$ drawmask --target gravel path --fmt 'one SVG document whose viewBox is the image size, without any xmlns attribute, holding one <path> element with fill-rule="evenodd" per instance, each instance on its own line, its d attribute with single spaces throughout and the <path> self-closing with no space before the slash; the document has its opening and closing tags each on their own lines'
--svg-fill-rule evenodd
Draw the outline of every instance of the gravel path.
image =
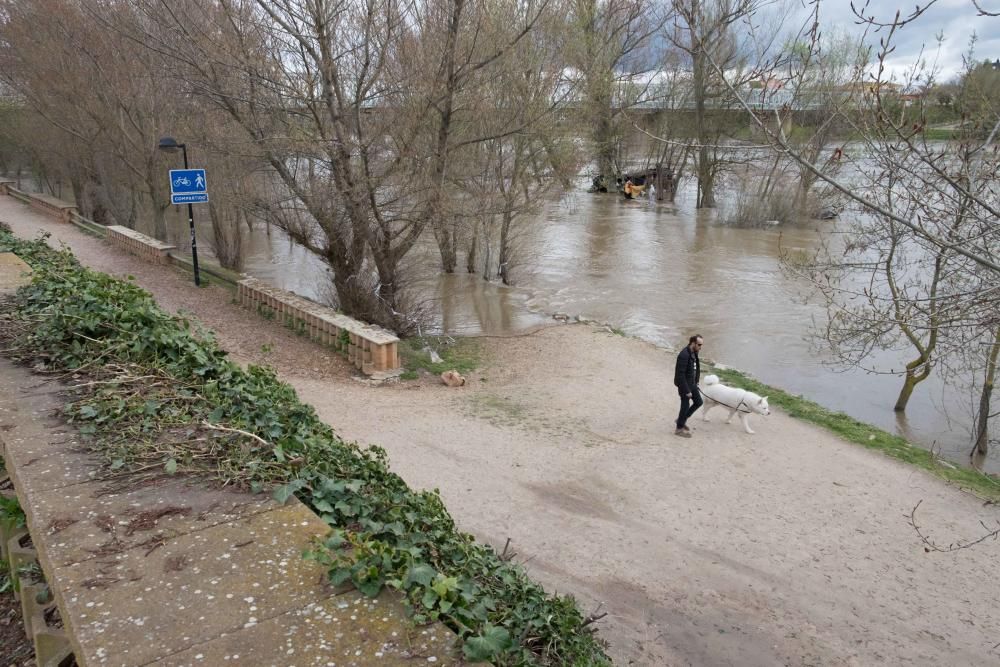
<svg viewBox="0 0 1000 667">
<path fill-rule="evenodd" d="M 920 500 L 923 529 L 944 543 L 980 534 L 979 521 L 996 522 L 1000 511 L 917 470 L 849 443 L 778 412 L 755 422 L 756 435 L 745 434 L 738 424 L 724 425 L 719 411 L 708 424 L 695 415 L 693 439 L 673 437 L 671 424 L 678 403 L 671 385 L 672 356 L 647 344 L 578 325 L 549 328 L 527 337 L 482 340 L 484 366 L 463 389 L 448 389 L 430 381 L 373 387 L 347 379 L 352 369 L 312 344 L 231 304 L 222 289 L 195 290 L 180 272 L 143 263 L 33 212 L 11 199 L 0 197 L 0 218 L 24 236 L 44 228 L 69 245 L 85 264 L 119 275 L 131 274 L 168 309 L 193 312 L 239 360 L 270 363 L 346 438 L 385 446 L 396 470 L 415 488 L 438 488 L 460 527 L 502 548 L 508 536 L 529 570 L 551 590 L 574 594 L 588 612 L 599 605 L 610 614 L 599 626 L 618 665 L 1000 665 L 1000 547 L 994 543 L 952 554 L 925 553 L 905 517 Z"/>
</svg>

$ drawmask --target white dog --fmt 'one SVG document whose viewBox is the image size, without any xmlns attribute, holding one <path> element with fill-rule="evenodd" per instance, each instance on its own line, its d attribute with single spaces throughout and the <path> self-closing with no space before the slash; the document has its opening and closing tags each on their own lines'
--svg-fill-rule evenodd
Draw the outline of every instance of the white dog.
<svg viewBox="0 0 1000 667">
<path fill-rule="evenodd" d="M 705 400 L 705 407 L 702 415 L 703 421 L 708 421 L 708 411 L 717 404 L 729 409 L 730 413 L 726 423 L 731 423 L 733 417 L 739 412 L 745 430 L 749 435 L 754 433 L 749 424 L 749 414 L 755 413 L 765 416 L 770 414 L 767 397 L 762 397 L 755 393 L 742 389 L 726 386 L 720 383 L 717 375 L 709 375 L 704 378 L 704 387 L 700 390 Z"/>
</svg>

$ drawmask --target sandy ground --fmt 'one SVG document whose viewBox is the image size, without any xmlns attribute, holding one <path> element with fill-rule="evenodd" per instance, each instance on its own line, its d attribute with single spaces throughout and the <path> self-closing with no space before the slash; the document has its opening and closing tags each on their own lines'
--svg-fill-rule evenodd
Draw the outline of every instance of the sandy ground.
<svg viewBox="0 0 1000 667">
<path fill-rule="evenodd" d="M 501 548 L 508 537 L 526 566 L 549 590 L 576 595 L 586 612 L 599 607 L 609 615 L 599 625 L 617 665 L 1000 665 L 1000 545 L 993 543 L 951 554 L 926 553 L 905 517 L 921 499 L 920 519 L 926 531 L 943 542 L 980 535 L 979 520 L 997 521 L 1000 511 L 917 470 L 851 444 L 778 412 L 755 422 L 756 435 L 745 434 L 738 424 L 724 425 L 718 410 L 706 424 L 696 414 L 692 440 L 671 434 L 678 400 L 671 384 L 673 356 L 648 344 L 580 325 L 551 327 L 524 337 L 480 340 L 484 366 L 465 388 L 451 389 L 426 381 L 374 387 L 356 380 L 340 359 L 285 330 L 231 304 L 223 289 L 196 290 L 174 269 L 149 266 L 23 207 L 11 198 L 0 198 L 0 218 L 24 236 L 44 228 L 69 245 L 84 263 L 118 275 L 131 274 L 167 308 L 195 313 L 239 360 L 270 363 L 346 438 L 387 448 L 394 468 L 415 488 L 438 488 L 461 528 Z"/>
</svg>

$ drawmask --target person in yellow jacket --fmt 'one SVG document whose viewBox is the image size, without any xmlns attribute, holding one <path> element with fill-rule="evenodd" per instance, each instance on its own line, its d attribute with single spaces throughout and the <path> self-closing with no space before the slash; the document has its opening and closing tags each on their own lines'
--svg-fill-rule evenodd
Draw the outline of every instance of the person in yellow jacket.
<svg viewBox="0 0 1000 667">
<path fill-rule="evenodd" d="M 624 195 L 626 199 L 633 199 L 633 186 L 632 182 L 629 177 L 625 182 L 623 190 L 624 191 Z"/>
</svg>

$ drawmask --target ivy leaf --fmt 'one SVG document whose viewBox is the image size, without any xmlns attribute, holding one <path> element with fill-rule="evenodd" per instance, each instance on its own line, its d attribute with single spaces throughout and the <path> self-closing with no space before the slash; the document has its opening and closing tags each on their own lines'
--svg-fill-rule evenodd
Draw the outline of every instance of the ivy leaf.
<svg viewBox="0 0 1000 667">
<path fill-rule="evenodd" d="M 97 411 L 94 407 L 89 405 L 85 405 L 80 408 L 79 414 L 82 418 L 89 419 L 93 418 L 97 415 Z"/>
<path fill-rule="evenodd" d="M 465 658 L 472 662 L 489 662 L 495 657 L 512 646 L 512 642 L 508 630 L 495 626 L 487 625 L 483 635 L 468 639 L 463 646 L 463 651 Z"/>
<path fill-rule="evenodd" d="M 177 461 L 173 458 L 169 458 L 164 465 L 164 469 L 167 474 L 172 475 L 176 473 L 177 469 Z"/>
<path fill-rule="evenodd" d="M 360 592 L 367 597 L 372 598 L 376 597 L 382 589 L 383 583 L 382 578 L 376 578 L 372 579 L 367 579 L 364 581 L 356 581 L 355 584 Z"/>
<path fill-rule="evenodd" d="M 433 589 L 427 588 L 424 593 L 421 602 L 424 607 L 428 609 L 432 609 L 439 598 Z"/>
<path fill-rule="evenodd" d="M 414 583 L 428 587 L 437 575 L 436 570 L 431 566 L 425 563 L 420 563 L 411 567 L 407 573 L 404 581 L 404 585 L 407 589 Z"/>
<path fill-rule="evenodd" d="M 351 573 L 349 568 L 336 568 L 329 571 L 329 580 L 332 586 L 338 586 L 342 584 L 350 578 Z"/>
<path fill-rule="evenodd" d="M 280 504 L 285 504 L 291 496 L 293 496 L 296 491 L 300 490 L 305 483 L 302 479 L 296 479 L 275 489 L 273 496 L 276 501 Z"/>
<path fill-rule="evenodd" d="M 330 513 L 334 511 L 333 506 L 327 501 L 323 499 L 313 501 L 313 506 L 316 511 L 323 513 Z"/>
<path fill-rule="evenodd" d="M 456 577 L 445 577 L 439 576 L 437 580 L 431 587 L 441 598 L 445 598 L 449 592 L 453 590 L 457 587 L 458 581 Z"/>
</svg>

